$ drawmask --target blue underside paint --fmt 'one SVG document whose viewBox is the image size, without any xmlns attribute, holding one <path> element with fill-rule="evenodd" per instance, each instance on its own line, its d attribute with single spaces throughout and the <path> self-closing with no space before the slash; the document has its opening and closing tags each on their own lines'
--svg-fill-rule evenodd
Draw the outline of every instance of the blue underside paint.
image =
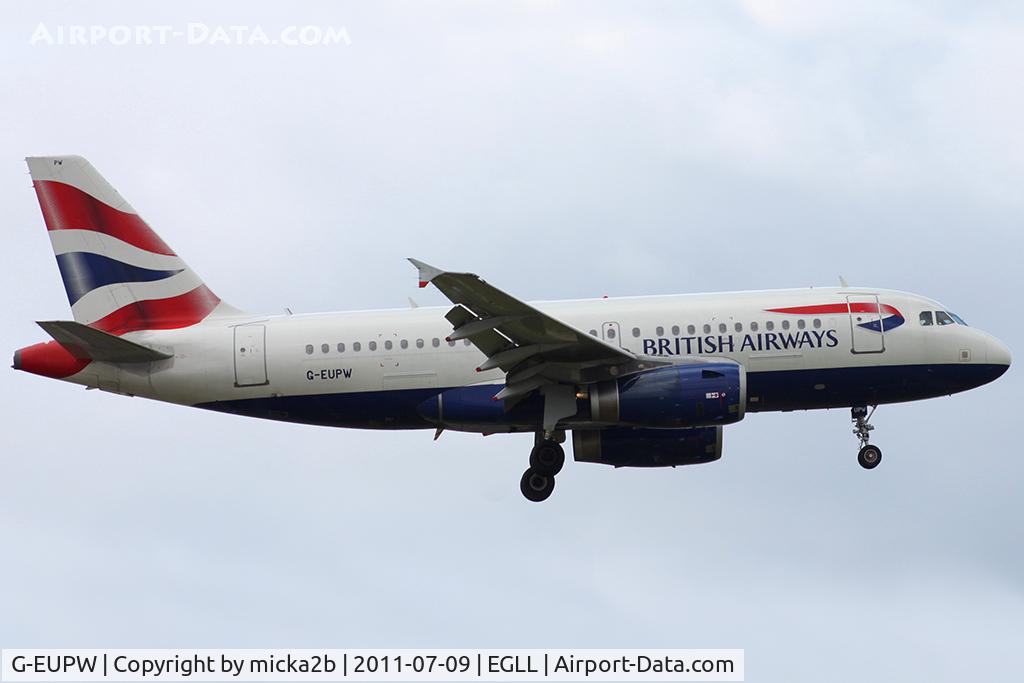
<svg viewBox="0 0 1024 683">
<path fill-rule="evenodd" d="M 963 391 L 991 382 L 1006 371 L 1006 365 L 964 364 L 944 364 L 825 369 L 748 373 L 748 412 L 818 409 L 903 402 L 946 395 Z M 391 429 L 434 428 L 434 424 L 422 417 L 417 409 L 422 403 L 449 388 L 425 388 L 384 391 L 243 399 L 197 404 L 199 408 L 268 419 L 340 427 Z M 524 406 L 533 417 L 540 412 L 530 405 Z M 481 388 L 485 394 L 493 390 Z"/>
</svg>

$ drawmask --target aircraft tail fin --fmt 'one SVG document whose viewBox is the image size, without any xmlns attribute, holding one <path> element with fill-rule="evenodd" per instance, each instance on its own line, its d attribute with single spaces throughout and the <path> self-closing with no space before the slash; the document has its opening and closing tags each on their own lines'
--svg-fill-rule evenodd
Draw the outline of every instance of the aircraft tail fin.
<svg viewBox="0 0 1024 683">
<path fill-rule="evenodd" d="M 196 324 L 212 314 L 236 311 L 221 301 L 96 170 L 87 160 L 79 156 L 67 155 L 26 158 L 75 322 L 117 335 L 137 330 L 182 328 Z"/>
</svg>

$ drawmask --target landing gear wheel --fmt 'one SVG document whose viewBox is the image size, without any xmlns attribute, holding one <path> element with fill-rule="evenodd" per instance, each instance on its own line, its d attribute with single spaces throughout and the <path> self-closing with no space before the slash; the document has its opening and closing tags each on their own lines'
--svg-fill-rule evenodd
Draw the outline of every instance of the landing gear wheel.
<svg viewBox="0 0 1024 683">
<path fill-rule="evenodd" d="M 544 440 L 532 450 L 529 461 L 531 470 L 532 469 L 539 473 L 553 477 L 559 473 L 564 465 L 565 459 L 564 451 L 559 444 L 549 440 Z"/>
<path fill-rule="evenodd" d="M 521 480 L 521 491 L 526 498 L 533 502 L 540 502 L 545 500 L 550 496 L 553 491 L 555 483 L 555 476 L 544 474 L 531 467 L 524 474 Z"/>
<path fill-rule="evenodd" d="M 869 422 L 877 406 L 873 406 L 869 412 L 866 406 L 852 406 L 851 413 L 851 418 L 854 424 L 853 433 L 861 444 L 861 448 L 858 454 L 858 462 L 864 469 L 873 469 L 881 462 L 882 452 L 877 446 L 871 445 L 868 441 L 870 437 L 870 432 L 875 428 Z"/>
<path fill-rule="evenodd" d="M 882 456 L 881 450 L 876 446 L 868 444 L 861 448 L 858 454 L 858 461 L 861 466 L 866 469 L 872 469 L 876 467 L 880 464 Z"/>
</svg>

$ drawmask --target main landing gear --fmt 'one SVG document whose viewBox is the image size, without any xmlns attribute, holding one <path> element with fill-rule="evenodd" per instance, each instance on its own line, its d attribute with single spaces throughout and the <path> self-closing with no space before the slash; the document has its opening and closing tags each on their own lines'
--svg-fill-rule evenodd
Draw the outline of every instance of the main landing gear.
<svg viewBox="0 0 1024 683">
<path fill-rule="evenodd" d="M 558 441 L 564 441 L 564 432 L 539 436 L 530 455 L 530 465 L 521 479 L 521 491 L 526 498 L 533 502 L 540 502 L 546 500 L 553 491 L 555 483 L 555 477 L 561 470 L 564 464 L 565 458 L 564 452 Z"/>
<path fill-rule="evenodd" d="M 869 421 L 876 407 L 872 407 L 869 414 L 866 406 L 854 406 L 851 410 L 851 418 L 854 423 L 853 433 L 858 439 L 861 445 L 858 455 L 858 462 L 864 469 L 872 469 L 878 466 L 881 461 L 882 455 L 881 449 L 868 443 L 870 434 L 874 427 Z"/>
</svg>

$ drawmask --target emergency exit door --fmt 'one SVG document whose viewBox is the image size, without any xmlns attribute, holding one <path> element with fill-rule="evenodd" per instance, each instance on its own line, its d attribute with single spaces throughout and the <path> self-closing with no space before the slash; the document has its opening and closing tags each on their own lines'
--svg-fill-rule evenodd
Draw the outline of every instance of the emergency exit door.
<svg viewBox="0 0 1024 683">
<path fill-rule="evenodd" d="M 604 322 L 602 325 L 602 339 L 607 342 L 616 346 L 622 346 L 622 342 L 620 338 L 620 333 L 619 324 L 616 322 Z"/>
<path fill-rule="evenodd" d="M 880 353 L 884 351 L 884 324 L 877 295 L 852 295 L 847 297 L 852 335 L 852 345 L 851 349 L 853 353 Z"/>
<path fill-rule="evenodd" d="M 234 328 L 235 387 L 264 385 L 268 383 L 266 364 L 265 343 L 265 325 L 245 325 Z"/>
</svg>

